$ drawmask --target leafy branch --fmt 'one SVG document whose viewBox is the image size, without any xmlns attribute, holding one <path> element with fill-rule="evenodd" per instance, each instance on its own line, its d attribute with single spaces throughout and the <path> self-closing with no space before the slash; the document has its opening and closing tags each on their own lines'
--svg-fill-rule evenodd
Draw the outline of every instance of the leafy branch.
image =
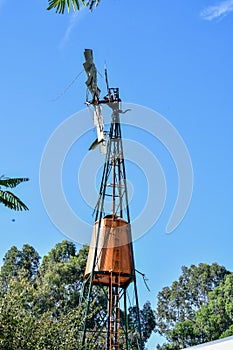
<svg viewBox="0 0 233 350">
<path fill-rule="evenodd" d="M 27 178 L 6 178 L 2 176 L 1 178 L 0 176 L 0 203 L 13 210 L 20 211 L 25 210 L 29 210 L 27 206 L 14 194 L 11 192 L 7 190 L 2 190 L 1 187 L 10 188 L 14 188 L 19 184 L 23 182 L 29 181 L 29 179 Z"/>
</svg>

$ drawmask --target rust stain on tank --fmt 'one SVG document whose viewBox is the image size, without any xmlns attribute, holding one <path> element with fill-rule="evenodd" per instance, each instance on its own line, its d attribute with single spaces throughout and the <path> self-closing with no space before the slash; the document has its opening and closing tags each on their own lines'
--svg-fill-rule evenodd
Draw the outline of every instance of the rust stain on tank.
<svg viewBox="0 0 233 350">
<path fill-rule="evenodd" d="M 133 279 L 133 260 L 131 242 L 131 235 L 130 224 L 121 218 L 109 215 L 101 219 L 100 230 L 99 227 L 99 221 L 96 221 L 94 225 L 90 247 L 84 277 L 86 278 L 90 275 L 92 271 L 95 252 L 95 246 L 97 249 L 96 266 L 94 267 L 93 284 L 97 284 L 110 285 L 110 275 L 111 277 L 111 283 L 122 287 L 128 285 Z M 97 238 L 98 228 L 99 230 L 99 239 L 97 244 Z"/>
</svg>

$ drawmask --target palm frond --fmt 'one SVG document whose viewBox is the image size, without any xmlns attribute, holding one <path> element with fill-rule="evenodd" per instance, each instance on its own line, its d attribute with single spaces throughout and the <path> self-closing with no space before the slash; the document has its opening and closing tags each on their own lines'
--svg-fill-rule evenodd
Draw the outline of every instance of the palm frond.
<svg viewBox="0 0 233 350">
<path fill-rule="evenodd" d="M 48 0 L 49 7 L 48 5 L 47 10 L 55 9 L 57 13 L 59 13 L 64 14 L 65 10 L 66 7 L 69 14 L 71 6 L 71 3 L 74 11 L 79 10 L 80 10 L 80 5 L 81 3 L 84 7 L 88 7 L 92 12 L 93 7 L 98 5 L 100 1 L 101 0 Z"/>
<path fill-rule="evenodd" d="M 80 4 L 79 0 L 48 0 L 49 5 L 47 9 L 48 10 L 55 9 L 57 13 L 62 13 L 62 15 L 65 11 L 66 6 L 69 14 L 70 11 L 70 1 L 71 1 L 74 11 L 77 9 L 79 10 L 80 8 Z M 86 6 L 85 1 L 80 0 L 84 6 Z"/>
<path fill-rule="evenodd" d="M 87 6 L 89 7 L 90 11 L 92 11 L 94 6 L 97 7 L 99 4 L 100 0 L 89 0 L 86 5 Z"/>
<path fill-rule="evenodd" d="M 29 181 L 29 178 L 10 178 L 0 177 L 0 188 L 1 186 L 13 188 L 17 186 L 19 184 L 26 181 Z"/>
<path fill-rule="evenodd" d="M 19 211 L 25 210 L 29 210 L 27 206 L 15 195 L 12 193 L 8 191 L 4 191 L 0 190 L 0 203 L 4 204 L 7 207 L 14 210 Z"/>
</svg>

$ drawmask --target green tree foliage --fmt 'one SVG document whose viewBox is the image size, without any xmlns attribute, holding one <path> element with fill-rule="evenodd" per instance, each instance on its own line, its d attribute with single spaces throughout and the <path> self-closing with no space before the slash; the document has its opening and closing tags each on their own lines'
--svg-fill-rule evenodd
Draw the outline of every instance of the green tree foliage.
<svg viewBox="0 0 233 350">
<path fill-rule="evenodd" d="M 26 278 L 30 282 L 35 281 L 37 272 L 39 265 L 39 261 L 40 257 L 33 247 L 27 244 L 25 244 L 22 249 L 23 250 L 19 250 L 14 246 L 12 246 L 5 255 L 3 259 L 3 265 L 0 272 L 0 283 L 1 293 L 5 293 L 9 287 L 9 283 L 12 279 L 17 280 L 21 280 L 19 279 Z"/>
<path fill-rule="evenodd" d="M 10 178 L 0 177 L 0 202 L 4 205 L 9 208 L 17 211 L 28 210 L 28 207 L 14 194 L 10 191 L 6 188 L 13 188 L 17 186 L 17 185 L 21 183 L 30 180 L 27 178 Z M 2 190 L 2 187 L 6 189 Z"/>
<path fill-rule="evenodd" d="M 23 278 L 19 281 L 12 280 L 10 283 L 10 293 L 5 294 L 5 297 L 1 299 L 0 306 L 0 350 L 16 350 L 16 349 L 31 350 L 53 349 L 70 350 L 80 349 L 80 340 L 79 325 L 82 324 L 80 309 L 73 309 L 67 314 L 62 316 L 54 322 L 48 311 L 39 316 L 35 311 L 36 302 L 38 295 L 36 288 Z"/>
<path fill-rule="evenodd" d="M 37 282 L 41 293 L 40 300 L 40 305 L 42 312 L 50 310 L 52 313 L 53 317 L 57 318 L 62 313 L 64 313 L 77 306 L 79 301 L 79 294 L 82 287 L 82 278 L 84 271 L 89 247 L 85 246 L 76 255 L 76 248 L 73 242 L 63 241 L 62 243 L 58 243 L 49 253 L 48 255 L 43 258 L 42 263 L 38 271 L 38 277 Z"/>
<path fill-rule="evenodd" d="M 81 6 L 87 7 L 88 8 L 92 11 L 94 7 L 98 6 L 100 0 L 48 0 L 49 5 L 47 9 L 49 9 L 47 10 L 55 9 L 57 13 L 62 13 L 62 15 L 65 11 L 66 8 L 69 14 L 70 11 L 72 6 L 74 11 L 79 10 L 80 10 Z"/>
<path fill-rule="evenodd" d="M 155 316 L 154 312 L 151 308 L 151 304 L 148 300 L 144 305 L 142 310 L 139 311 L 140 316 L 140 320 L 142 335 L 143 343 L 146 343 L 149 338 L 151 335 L 152 331 L 154 331 L 155 327 Z M 136 307 L 131 307 L 129 310 L 129 325 L 136 324 L 137 317 L 136 312 Z"/>
<path fill-rule="evenodd" d="M 80 303 L 80 292 L 82 291 L 83 277 L 89 247 L 85 246 L 77 252 L 75 246 L 72 242 L 64 241 L 55 246 L 42 260 L 41 265 L 39 256 L 33 247 L 27 244 L 20 250 L 13 246 L 5 255 L 0 273 L 0 350 L 14 350 L 18 349 L 33 350 L 57 349 L 62 350 L 77 350 L 81 348 L 81 338 L 84 321 L 85 301 Z M 89 326 L 94 330 L 98 330 L 102 324 L 107 311 L 106 293 L 97 293 L 94 285 L 93 290 L 93 298 L 90 308 Z M 149 303 L 146 303 L 140 312 L 144 341 L 148 339 L 154 327 L 154 314 Z M 103 349 L 107 340 L 104 338 L 95 343 L 95 349 Z M 87 343 L 89 337 L 93 337 L 92 332 L 87 332 Z M 84 350 L 89 350 L 88 346 Z"/>
<path fill-rule="evenodd" d="M 201 336 L 201 341 L 204 342 L 213 340 L 221 338 L 226 336 L 233 335 L 233 275 L 231 274 L 225 277 L 225 281 L 220 283 L 220 285 L 213 290 L 213 291 L 209 293 L 209 298 L 208 303 L 201 308 L 195 315 L 195 329 L 197 333 Z"/>
<path fill-rule="evenodd" d="M 165 287 L 158 295 L 158 301 L 156 313 L 156 320 L 159 333 L 165 337 L 168 342 L 156 348 L 163 350 L 174 349 L 179 349 L 215 339 L 218 339 L 224 331 L 230 327 L 229 320 L 224 313 L 223 308 L 224 301 L 221 298 L 221 291 L 217 296 L 216 294 L 219 290 L 226 282 L 232 276 L 226 268 L 215 263 L 211 265 L 201 263 L 198 266 L 192 265 L 188 268 L 182 266 L 182 273 L 178 280 L 173 282 L 171 287 Z M 208 325 L 212 316 L 213 319 L 212 328 L 210 327 L 205 330 L 204 324 Z M 215 303 L 215 310 L 213 304 L 214 300 L 212 295 L 215 295 L 219 309 L 217 307 Z M 219 328 L 218 334 L 216 331 L 217 323 Z M 218 309 L 218 316 L 214 316 Z"/>
</svg>

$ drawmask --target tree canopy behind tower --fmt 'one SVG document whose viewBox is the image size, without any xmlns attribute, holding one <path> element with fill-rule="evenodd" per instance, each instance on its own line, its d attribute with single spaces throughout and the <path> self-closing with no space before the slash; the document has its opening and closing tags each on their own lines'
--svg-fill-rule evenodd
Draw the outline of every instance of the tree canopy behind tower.
<svg viewBox="0 0 233 350">
<path fill-rule="evenodd" d="M 201 263 L 197 266 L 192 264 L 189 268 L 185 266 L 182 267 L 182 273 L 176 282 L 175 280 L 171 286 L 164 287 L 158 295 L 158 302 L 156 312 L 156 316 L 157 328 L 160 334 L 168 341 L 161 346 L 159 344 L 158 349 L 166 350 L 171 349 L 175 350 L 217 339 L 219 339 L 230 326 L 233 319 L 226 316 L 225 308 L 229 303 L 228 309 L 230 310 L 233 305 L 233 299 L 225 294 L 227 289 L 229 295 L 229 284 L 232 279 L 232 275 L 226 268 L 215 263 L 210 265 Z M 224 292 L 220 292 L 219 289 L 224 290 Z"/>
<path fill-rule="evenodd" d="M 77 251 L 74 243 L 65 240 L 59 243 L 40 261 L 39 255 L 33 247 L 27 244 L 20 249 L 14 246 L 9 249 L 4 258 L 0 273 L 0 350 L 14 350 L 18 349 L 31 350 L 53 349 L 66 350 L 73 350 L 80 349 L 81 333 L 84 317 L 85 305 L 80 303 L 79 298 L 83 283 L 83 277 L 88 251 L 88 245 Z M 106 310 L 106 298 L 100 293 L 92 301 L 89 323 L 93 329 L 98 327 Z M 143 340 L 145 345 L 155 326 L 155 317 L 149 302 L 146 302 L 140 312 L 141 321 L 143 328 Z M 97 349 L 102 349 L 104 344 L 100 341 L 95 344 Z M 133 307 L 130 311 L 132 320 L 134 316 Z"/>
</svg>

